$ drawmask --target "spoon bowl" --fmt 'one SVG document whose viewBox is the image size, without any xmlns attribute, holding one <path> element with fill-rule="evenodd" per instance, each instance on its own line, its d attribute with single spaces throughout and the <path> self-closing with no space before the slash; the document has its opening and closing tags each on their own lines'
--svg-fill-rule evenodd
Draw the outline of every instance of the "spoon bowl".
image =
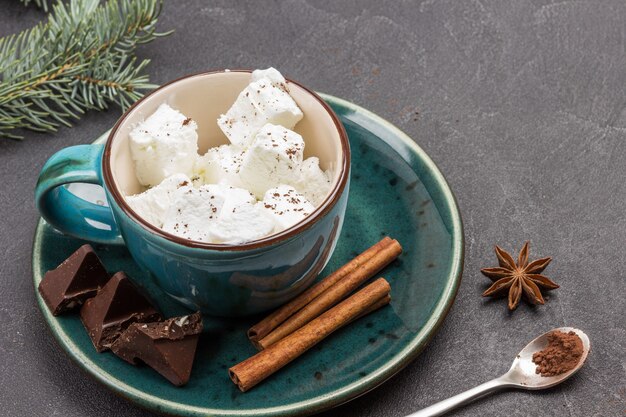
<svg viewBox="0 0 626 417">
<path fill-rule="evenodd" d="M 549 331 L 536 338 L 527 344 L 519 353 L 516 357 L 509 371 L 501 377 L 511 383 L 520 388 L 534 390 L 549 388 L 554 386 L 566 380 L 576 373 L 583 365 L 587 357 L 590 350 L 590 342 L 588 336 L 582 331 L 578 329 L 570 327 L 561 327 Z M 537 365 L 532 360 L 533 354 L 546 348 L 548 344 L 548 335 L 555 331 L 560 331 L 566 333 L 572 331 L 576 333 L 581 340 L 583 345 L 583 353 L 576 367 L 569 371 L 558 375 L 546 377 L 536 373 L 536 369 Z"/>
</svg>

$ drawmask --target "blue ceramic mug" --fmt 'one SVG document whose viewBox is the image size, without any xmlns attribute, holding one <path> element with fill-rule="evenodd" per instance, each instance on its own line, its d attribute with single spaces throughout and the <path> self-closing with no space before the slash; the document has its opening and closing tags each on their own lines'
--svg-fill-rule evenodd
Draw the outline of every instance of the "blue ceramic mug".
<svg viewBox="0 0 626 417">
<path fill-rule="evenodd" d="M 327 263 L 333 251 L 343 223 L 349 190 L 350 152 L 348 138 L 338 118 L 326 103 L 313 92 L 293 81 L 289 81 L 290 93 L 305 115 L 295 130 L 305 138 L 305 157 L 318 156 L 322 169 L 329 169 L 332 175 L 332 191 L 310 216 L 287 230 L 258 240 L 239 245 L 215 244 L 191 241 L 167 233 L 138 216 L 126 203 L 125 196 L 143 191 L 135 175 L 128 142 L 129 133 L 135 125 L 153 113 L 160 104 L 167 103 L 198 122 L 199 150 L 203 153 L 210 147 L 228 142 L 216 124 L 217 117 L 226 111 L 249 81 L 250 71 L 227 71 L 190 75 L 166 84 L 137 102 L 118 120 L 104 145 L 79 145 L 63 149 L 51 157 L 43 167 L 36 189 L 36 204 L 43 218 L 61 232 L 86 240 L 107 244 L 125 244 L 137 264 L 151 274 L 154 280 L 166 293 L 186 306 L 215 316 L 238 316 L 256 313 L 277 307 L 306 289 Z M 65 185 L 78 182 L 98 184 L 104 188 L 109 207 L 91 203 L 72 194 Z"/>
</svg>

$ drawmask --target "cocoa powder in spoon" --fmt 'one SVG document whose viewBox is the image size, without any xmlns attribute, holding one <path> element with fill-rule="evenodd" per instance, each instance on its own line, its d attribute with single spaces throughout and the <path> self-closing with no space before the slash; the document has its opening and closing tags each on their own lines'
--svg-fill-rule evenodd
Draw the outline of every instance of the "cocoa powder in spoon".
<svg viewBox="0 0 626 417">
<path fill-rule="evenodd" d="M 553 376 L 568 372 L 576 367 L 580 361 L 583 354 L 583 344 L 581 339 L 575 332 L 571 331 L 567 333 L 559 331 L 554 331 L 547 336 L 548 340 L 548 346 L 544 349 L 533 354 L 533 362 L 537 364 L 536 373 L 544 377 Z"/>
</svg>

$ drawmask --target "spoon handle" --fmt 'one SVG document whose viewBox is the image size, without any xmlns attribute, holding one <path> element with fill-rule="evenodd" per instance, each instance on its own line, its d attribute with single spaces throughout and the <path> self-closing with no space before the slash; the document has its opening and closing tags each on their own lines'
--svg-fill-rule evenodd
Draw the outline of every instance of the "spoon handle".
<svg viewBox="0 0 626 417">
<path fill-rule="evenodd" d="M 473 388 L 430 406 L 407 416 L 408 417 L 432 417 L 442 415 L 462 405 L 464 405 L 478 398 L 492 393 L 503 388 L 513 386 L 510 382 L 505 380 L 502 376 L 484 383 Z"/>
</svg>

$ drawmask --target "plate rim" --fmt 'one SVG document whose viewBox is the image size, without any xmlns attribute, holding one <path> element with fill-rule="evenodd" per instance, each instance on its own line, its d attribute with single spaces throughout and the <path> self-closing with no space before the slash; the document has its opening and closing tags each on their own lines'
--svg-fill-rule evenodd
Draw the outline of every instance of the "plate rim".
<svg viewBox="0 0 626 417">
<path fill-rule="evenodd" d="M 36 227 L 32 250 L 33 280 L 37 302 L 51 332 L 65 353 L 87 374 L 116 394 L 141 407 L 157 413 L 180 416 L 234 415 L 243 416 L 303 416 L 313 414 L 339 406 L 365 394 L 383 384 L 414 360 L 423 350 L 434 336 L 447 316 L 456 298 L 463 272 L 465 244 L 462 219 L 455 196 L 442 173 L 425 151 L 406 134 L 394 125 L 372 112 L 356 104 L 331 95 L 317 92 L 328 104 L 340 106 L 364 115 L 387 130 L 391 137 L 397 138 L 398 142 L 393 144 L 385 141 L 397 151 L 395 146 L 406 146 L 428 170 L 440 188 L 445 202 L 450 210 L 452 254 L 452 262 L 448 276 L 454 276 L 443 289 L 440 299 L 425 324 L 404 348 L 367 376 L 327 394 L 296 402 L 278 406 L 241 410 L 215 409 L 189 405 L 148 394 L 122 381 L 88 358 L 64 331 L 55 317 L 51 315 L 36 288 L 42 277 L 35 268 L 41 261 L 41 252 L 38 248 L 39 236 L 45 221 L 40 218 Z M 108 130 L 95 141 L 105 140 L 108 135 Z"/>
</svg>

